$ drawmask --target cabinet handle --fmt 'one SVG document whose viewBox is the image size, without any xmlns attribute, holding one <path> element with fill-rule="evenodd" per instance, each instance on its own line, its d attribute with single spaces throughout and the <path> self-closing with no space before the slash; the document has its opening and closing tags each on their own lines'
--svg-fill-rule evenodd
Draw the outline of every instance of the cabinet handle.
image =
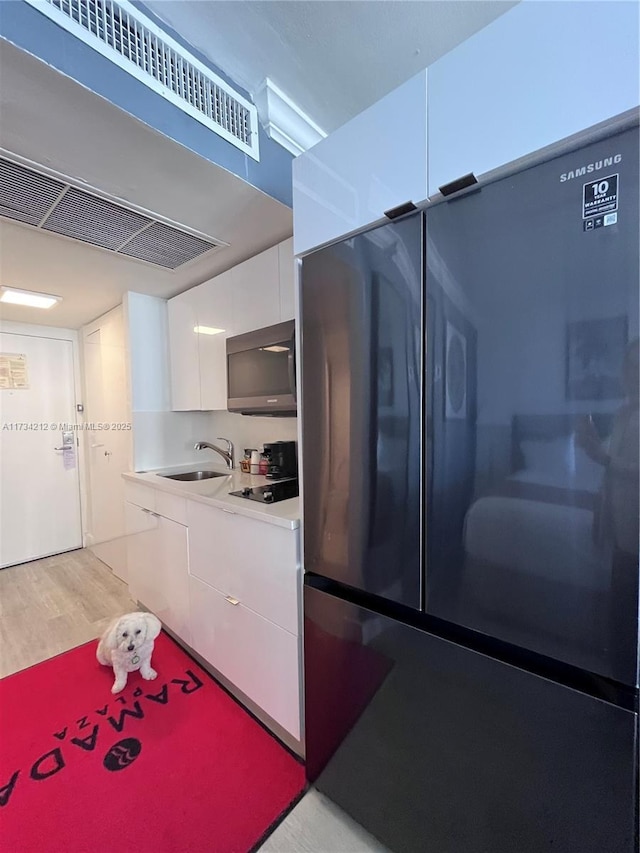
<svg viewBox="0 0 640 853">
<path fill-rule="evenodd" d="M 221 506 L 222 511 L 231 514 L 235 514 L 237 513 L 233 510 L 222 507 Z"/>
<path fill-rule="evenodd" d="M 141 508 L 143 512 L 152 516 L 156 518 L 160 518 L 160 515 L 146 508 L 141 507 Z"/>
<path fill-rule="evenodd" d="M 231 596 L 227 595 L 228 596 L 225 596 L 227 602 L 228 602 L 234 606 L 236 606 L 240 603 L 239 600 Z"/>
</svg>

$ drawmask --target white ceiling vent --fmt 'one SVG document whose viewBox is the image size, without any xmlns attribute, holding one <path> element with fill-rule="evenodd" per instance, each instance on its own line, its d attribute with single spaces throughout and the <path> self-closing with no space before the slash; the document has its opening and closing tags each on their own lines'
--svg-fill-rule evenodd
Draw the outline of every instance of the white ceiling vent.
<svg viewBox="0 0 640 853">
<path fill-rule="evenodd" d="M 174 40 L 131 3 L 122 0 L 26 0 L 31 5 L 152 89 L 253 158 L 259 161 L 257 112 L 254 106 Z"/>
<path fill-rule="evenodd" d="M 65 180 L 47 175 L 0 156 L 0 215 L 32 226 L 140 260 L 173 270 L 202 255 L 226 244 L 208 236 L 193 232 L 175 223 L 163 222 L 153 214 L 127 207 L 71 185 Z"/>
</svg>

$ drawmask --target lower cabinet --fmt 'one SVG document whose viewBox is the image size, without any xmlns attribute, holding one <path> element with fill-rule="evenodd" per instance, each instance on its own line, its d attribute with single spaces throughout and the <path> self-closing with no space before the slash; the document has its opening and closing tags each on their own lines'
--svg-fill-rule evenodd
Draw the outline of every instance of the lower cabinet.
<svg viewBox="0 0 640 853">
<path fill-rule="evenodd" d="M 255 520 L 231 511 L 187 500 L 187 520 L 189 535 L 190 602 L 193 648 L 268 714 L 296 738 L 300 739 L 300 670 L 301 648 L 299 622 L 300 617 L 298 531 Z"/>
<path fill-rule="evenodd" d="M 296 740 L 301 737 L 301 651 L 298 531 L 249 518 L 235 512 L 180 497 L 136 482 L 125 482 L 125 513 L 129 594 L 156 615 L 175 634 Z"/>
<path fill-rule="evenodd" d="M 299 638 L 262 617 L 231 596 L 226 595 L 194 577 L 189 579 L 191 613 L 192 647 L 254 702 L 296 738 L 300 737 L 299 653 Z"/>
<path fill-rule="evenodd" d="M 293 634 L 299 634 L 299 593 L 297 581 L 298 547 L 297 531 L 254 520 L 236 513 L 192 501 L 187 501 L 187 520 L 189 535 L 190 574 L 218 590 L 239 600 L 250 609 Z"/>
<path fill-rule="evenodd" d="M 191 635 L 189 611 L 188 566 L 188 542 L 186 526 L 164 517 L 146 508 L 125 502 L 125 517 L 127 536 L 127 560 L 129 575 L 129 587 L 131 596 L 157 615 L 166 626 L 187 643 L 191 643 Z"/>
</svg>

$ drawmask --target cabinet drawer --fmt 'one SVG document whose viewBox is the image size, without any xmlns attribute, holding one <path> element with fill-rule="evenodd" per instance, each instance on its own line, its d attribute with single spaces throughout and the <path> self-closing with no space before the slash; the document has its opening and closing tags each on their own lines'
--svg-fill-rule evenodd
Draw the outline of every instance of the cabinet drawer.
<svg viewBox="0 0 640 853">
<path fill-rule="evenodd" d="M 234 597 L 247 607 L 294 634 L 299 634 L 298 614 L 299 610 L 297 532 L 254 520 L 231 512 L 227 512 L 188 501 L 187 515 L 188 519 L 190 574 L 200 579 L 224 594 Z"/>
<path fill-rule="evenodd" d="M 159 490 L 155 492 L 155 510 L 159 515 L 172 520 L 185 526 L 187 522 L 186 499 Z"/>
<path fill-rule="evenodd" d="M 193 648 L 276 721 L 295 737 L 300 738 L 299 639 L 238 603 L 232 603 L 219 592 L 196 578 L 190 577 L 189 582 L 192 641 Z"/>
<path fill-rule="evenodd" d="M 150 510 L 155 511 L 155 504 L 156 494 L 155 490 L 148 486 L 126 480 L 124 486 L 124 496 L 126 501 L 130 503 Z"/>
</svg>

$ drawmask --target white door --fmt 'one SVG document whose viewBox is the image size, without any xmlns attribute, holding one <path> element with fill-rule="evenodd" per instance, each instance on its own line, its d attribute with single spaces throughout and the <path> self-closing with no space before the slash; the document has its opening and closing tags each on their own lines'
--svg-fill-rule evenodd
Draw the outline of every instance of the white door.
<svg viewBox="0 0 640 853">
<path fill-rule="evenodd" d="M 0 333 L 0 355 L 14 354 L 23 356 L 26 373 L 24 380 L 7 370 L 7 359 L 0 360 L 0 566 L 4 567 L 82 547 L 82 536 L 76 423 L 73 358 L 73 345 L 71 341 L 9 333 Z"/>
<path fill-rule="evenodd" d="M 87 451 L 89 504 L 87 518 L 87 546 L 120 577 L 126 581 L 126 564 L 123 472 L 130 470 L 131 434 L 127 385 L 127 363 L 123 308 L 118 307 L 83 329 L 85 389 L 85 423 L 88 428 L 84 433 Z"/>
</svg>

